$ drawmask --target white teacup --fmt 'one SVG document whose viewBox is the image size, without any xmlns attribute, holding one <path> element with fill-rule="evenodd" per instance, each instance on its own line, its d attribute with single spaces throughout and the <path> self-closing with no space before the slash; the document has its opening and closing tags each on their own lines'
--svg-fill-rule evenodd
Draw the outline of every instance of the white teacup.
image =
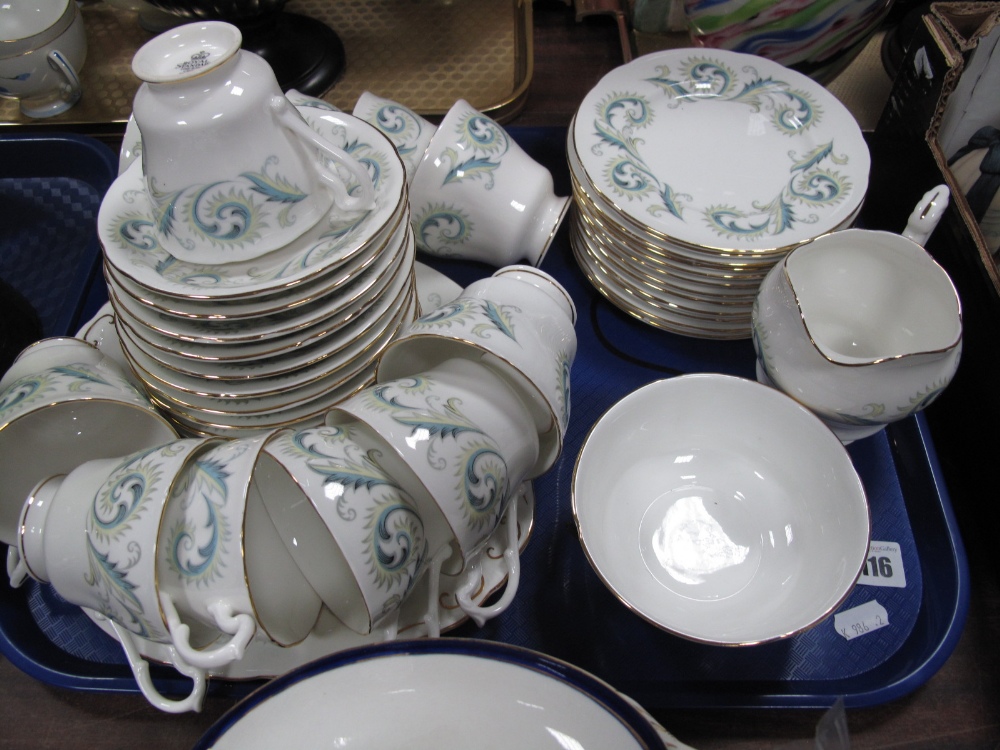
<svg viewBox="0 0 1000 750">
<path fill-rule="evenodd" d="M 436 126 L 407 107 L 395 101 L 378 96 L 366 90 L 360 95 L 353 111 L 353 115 L 371 124 L 388 137 L 395 147 L 404 165 L 408 184 L 412 184 L 415 173 L 436 130 Z"/>
<path fill-rule="evenodd" d="M 50 584 L 66 601 L 95 611 L 111 620 L 141 689 L 152 705 L 169 712 L 198 710 L 204 693 L 205 670 L 193 666 L 175 648 L 173 665 L 195 681 L 190 694 L 181 700 L 164 699 L 148 679 L 148 666 L 137 654 L 134 638 L 175 645 L 175 636 L 161 607 L 156 576 L 156 547 L 162 511 L 191 455 L 204 446 L 206 439 L 179 439 L 120 458 L 110 458 L 84 462 L 63 477 L 44 481 L 29 494 L 22 517 L 26 533 L 17 546 L 26 570 L 35 579 Z M 13 586 L 21 582 L 15 565 L 10 579 Z"/>
<path fill-rule="evenodd" d="M 219 440 L 209 444 L 190 460 L 164 509 L 156 552 L 156 579 L 159 585 L 161 606 L 179 652 L 190 665 L 210 669 L 241 658 L 254 633 L 281 646 L 292 646 L 306 638 L 318 619 L 322 603 L 287 552 L 261 503 L 247 498 L 251 477 L 267 436 L 237 440 Z M 225 643 L 204 647 L 216 640 L 220 632 L 231 634 Z"/>
<path fill-rule="evenodd" d="M 380 466 L 379 455 L 358 442 L 350 425 L 278 431 L 266 444 L 264 456 L 254 475 L 254 483 L 290 554 L 329 608 L 346 626 L 365 635 L 391 620 L 425 569 L 427 542 L 420 513 L 404 486 Z"/>
<path fill-rule="evenodd" d="M 421 510 L 423 518 L 443 517 L 456 549 L 443 571 L 453 575 L 463 571 L 495 530 L 511 498 L 537 461 L 539 440 L 529 413 L 516 392 L 486 366 L 463 359 L 450 359 L 420 374 L 373 385 L 339 404 L 327 415 L 327 425 L 340 425 L 345 414 L 367 425 L 384 442 L 384 453 L 395 454 L 404 464 L 393 466 L 394 475 L 403 487 L 415 487 L 414 498 L 431 497 L 436 507 Z M 432 546 L 431 553 L 436 557 L 438 550 Z"/>
<path fill-rule="evenodd" d="M 961 304 L 949 276 L 921 246 L 901 235 L 871 230 L 849 229 L 825 235 L 793 250 L 766 275 L 755 300 L 752 317 L 758 380 L 777 387 L 817 414 L 845 443 L 863 438 L 928 406 L 950 382 L 958 366 L 962 343 Z"/>
<path fill-rule="evenodd" d="M 540 439 L 540 448 L 537 461 L 527 478 L 535 478 L 551 468 L 560 454 L 570 415 L 570 375 L 577 347 L 574 325 L 576 310 L 566 290 L 550 275 L 536 268 L 513 266 L 499 270 L 492 276 L 469 285 L 455 300 L 425 314 L 414 322 L 387 349 L 379 361 L 376 380 L 384 382 L 424 372 L 450 358 L 460 357 L 485 364 L 514 388 L 528 408 Z"/>
<path fill-rule="evenodd" d="M 29 345 L 20 352 L 0 379 L 0 391 L 5 390 L 11 383 L 23 377 L 32 375 L 46 369 L 79 363 L 96 365 L 104 356 L 95 343 L 77 338 L 65 336 L 46 337 Z"/>
<path fill-rule="evenodd" d="M 551 243 L 569 205 L 569 198 L 555 196 L 551 172 L 527 155 L 500 125 L 462 100 L 458 100 L 444 118 L 427 147 L 411 184 L 412 222 L 418 247 L 433 255 L 471 259 L 499 267 L 524 260 L 534 265 L 540 264 Z"/>
<path fill-rule="evenodd" d="M 21 113 L 30 118 L 46 118 L 62 113 L 78 102 L 83 93 L 78 75 L 87 57 L 87 41 L 82 17 L 75 0 L 22 0 L 18 2 L 0 4 L 0 97 L 18 99 Z"/>
<path fill-rule="evenodd" d="M 156 217 L 158 235 L 165 249 L 179 259 L 200 263 L 221 263 L 250 260 L 291 243 L 329 214 L 332 206 L 344 213 L 374 208 L 374 189 L 367 169 L 343 150 L 329 143 L 310 128 L 281 91 L 270 65 L 256 54 L 240 49 L 242 38 L 239 28 L 223 22 L 208 21 L 184 25 L 153 38 L 136 52 L 132 64 L 133 73 L 144 81 L 134 100 L 134 116 L 142 137 L 141 156 L 147 195 Z"/>
<path fill-rule="evenodd" d="M 170 424 L 130 382 L 121 368 L 91 345 L 81 342 L 77 345 L 33 348 L 30 361 L 73 350 L 74 356 L 62 359 L 54 366 L 27 373 L 8 382 L 0 394 L 0 487 L 0 541 L 12 545 L 16 543 L 18 514 L 31 488 L 42 479 L 67 472 L 88 460 L 122 455 L 139 448 L 161 444 L 178 436 Z"/>
</svg>

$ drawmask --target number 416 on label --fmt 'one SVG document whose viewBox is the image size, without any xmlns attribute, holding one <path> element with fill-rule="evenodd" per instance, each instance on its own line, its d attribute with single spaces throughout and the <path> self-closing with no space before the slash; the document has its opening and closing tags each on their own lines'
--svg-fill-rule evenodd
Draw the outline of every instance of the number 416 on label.
<svg viewBox="0 0 1000 750">
<path fill-rule="evenodd" d="M 859 578 L 858 583 L 864 585 L 901 588 L 906 587 L 906 580 L 901 551 L 899 545 L 893 542 L 871 541 L 867 557 Z"/>
</svg>

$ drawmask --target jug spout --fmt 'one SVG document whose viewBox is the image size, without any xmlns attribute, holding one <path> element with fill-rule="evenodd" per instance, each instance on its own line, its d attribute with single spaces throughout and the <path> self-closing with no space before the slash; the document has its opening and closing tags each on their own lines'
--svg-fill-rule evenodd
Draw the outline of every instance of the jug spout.
<svg viewBox="0 0 1000 750">
<path fill-rule="evenodd" d="M 752 314 L 753 340 L 758 362 L 758 379 L 780 388 L 818 415 L 846 442 L 877 431 L 889 423 L 906 417 L 928 406 L 954 377 L 961 351 L 962 329 L 960 301 L 948 275 L 921 246 L 895 233 L 852 229 L 835 232 L 795 249 L 769 272 L 759 290 Z"/>
</svg>

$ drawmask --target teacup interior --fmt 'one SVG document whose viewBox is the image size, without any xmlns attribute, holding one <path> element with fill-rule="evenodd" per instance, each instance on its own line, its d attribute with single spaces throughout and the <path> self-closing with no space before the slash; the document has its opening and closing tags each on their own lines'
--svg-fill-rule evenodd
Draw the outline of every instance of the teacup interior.
<svg viewBox="0 0 1000 750">
<path fill-rule="evenodd" d="M 256 618 L 271 640 L 286 647 L 304 640 L 313 628 L 319 616 L 322 604 L 318 595 L 309 584 L 286 549 L 265 508 L 259 491 L 251 483 L 247 495 L 243 531 L 244 568 Z"/>
<path fill-rule="evenodd" d="M 321 599 L 342 622 L 356 632 L 369 633 L 372 626 L 371 617 L 358 582 L 344 553 L 306 494 L 286 468 L 266 452 L 262 452 L 255 468 L 250 490 L 250 497 L 261 501 L 289 556 Z"/>
<path fill-rule="evenodd" d="M 960 306 L 953 285 L 945 272 L 921 247 L 901 236 L 883 232 L 849 230 L 825 236 L 792 252 L 786 260 L 786 272 L 800 309 L 804 323 L 817 347 L 829 358 L 846 363 L 864 363 L 924 352 L 940 351 L 954 346 L 961 333 Z"/>
<path fill-rule="evenodd" d="M 0 491 L 0 540 L 8 545 L 16 544 L 16 526 L 22 505 L 32 487 L 43 477 L 67 473 L 87 461 L 104 457 L 127 455 L 141 447 L 158 445 L 176 438 L 176 434 L 166 421 L 151 410 L 132 404 L 108 400 L 92 399 L 58 402 L 27 412 L 0 429 L 0 474 L 3 478 L 3 487 Z"/>
</svg>

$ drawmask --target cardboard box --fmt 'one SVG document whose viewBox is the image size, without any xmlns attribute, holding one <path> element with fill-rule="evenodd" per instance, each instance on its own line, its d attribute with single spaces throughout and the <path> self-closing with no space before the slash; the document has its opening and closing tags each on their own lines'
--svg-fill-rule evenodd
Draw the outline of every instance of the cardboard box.
<svg viewBox="0 0 1000 750">
<path fill-rule="evenodd" d="M 999 505 L 990 497 L 981 495 L 987 469 L 995 463 L 1000 447 L 996 426 L 1000 417 L 1000 390 L 996 382 L 1000 374 L 1000 272 L 959 184 L 948 165 L 949 158 L 968 141 L 968 136 L 983 124 L 1000 125 L 1000 3 L 934 3 L 909 44 L 889 98 L 874 134 L 873 159 L 879 154 L 884 172 L 879 190 L 904 193 L 903 206 L 933 185 L 945 182 L 953 192 L 949 209 L 927 244 L 928 251 L 944 266 L 957 287 L 963 308 L 963 356 L 955 379 L 926 413 L 956 509 L 986 517 L 979 528 L 995 528 L 1000 521 Z"/>
</svg>

